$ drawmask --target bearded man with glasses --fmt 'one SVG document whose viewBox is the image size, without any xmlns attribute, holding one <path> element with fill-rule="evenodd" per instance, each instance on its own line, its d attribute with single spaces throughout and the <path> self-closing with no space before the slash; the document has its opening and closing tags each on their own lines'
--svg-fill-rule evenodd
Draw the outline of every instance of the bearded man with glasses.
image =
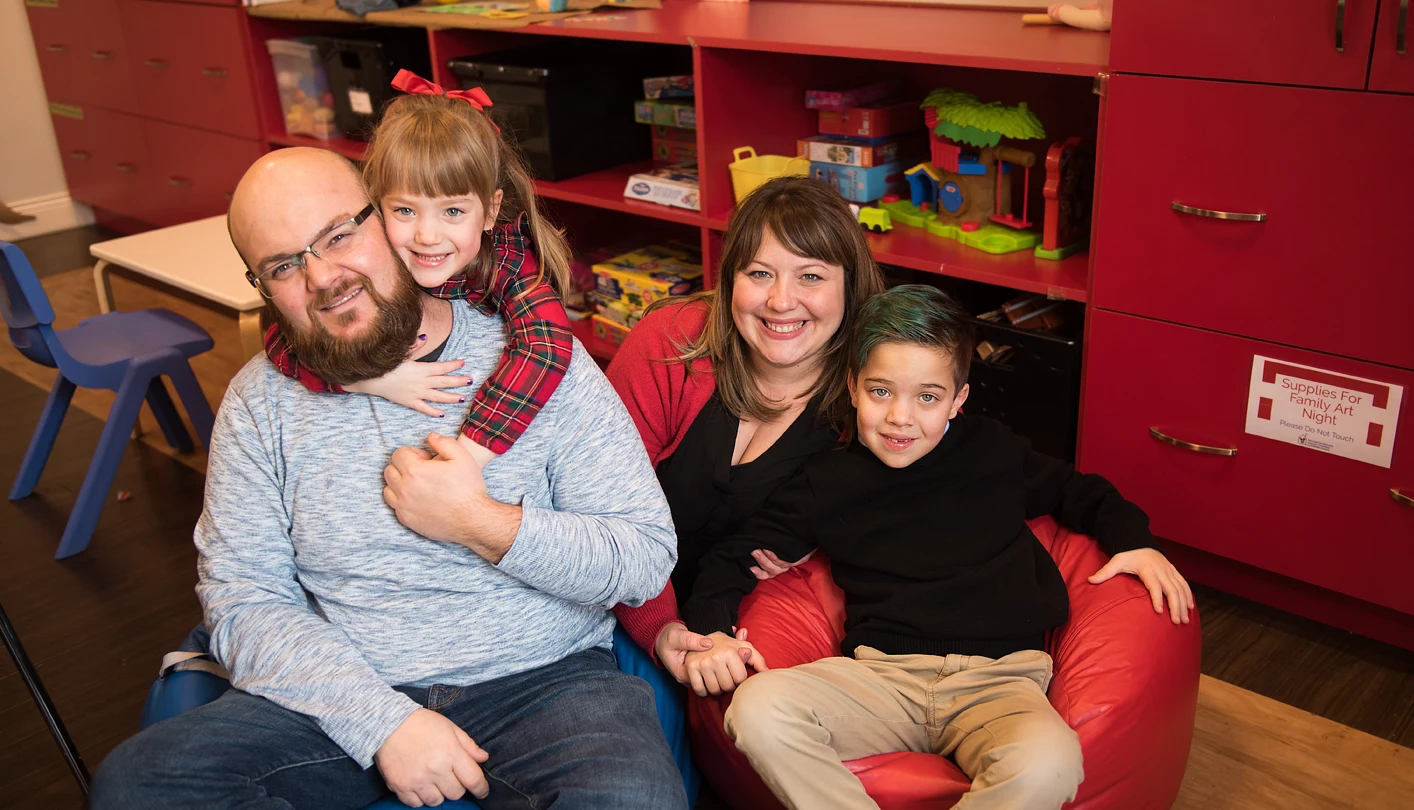
<svg viewBox="0 0 1414 810">
<path fill-rule="evenodd" d="M 484 808 L 686 808 L 685 789 L 658 722 L 648 684 L 618 671 L 610 651 L 614 604 L 639 604 L 661 592 L 677 558 L 670 512 L 628 412 L 581 346 L 556 392 L 512 449 L 482 470 L 457 440 L 431 433 L 445 423 L 374 396 L 313 394 L 258 355 L 233 378 L 219 412 L 209 456 L 205 508 L 196 530 L 201 598 L 213 657 L 230 672 L 234 688 L 212 703 L 152 726 L 116 748 L 97 773 L 90 801 L 93 808 L 360 808 L 392 793 L 409 806 L 434 805 L 471 793 Z M 472 378 L 483 379 L 494 367 L 506 342 L 502 320 L 420 292 L 388 241 L 351 163 L 328 151 L 294 148 L 266 155 L 248 171 L 234 194 L 229 217 L 230 234 L 273 318 L 300 359 L 324 379 L 346 385 L 382 375 L 409 358 L 461 359 Z"/>
</svg>

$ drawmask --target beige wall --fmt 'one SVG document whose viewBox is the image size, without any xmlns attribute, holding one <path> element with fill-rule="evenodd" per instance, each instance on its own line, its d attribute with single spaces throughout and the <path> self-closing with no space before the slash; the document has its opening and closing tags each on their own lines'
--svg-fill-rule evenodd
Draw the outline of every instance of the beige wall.
<svg viewBox="0 0 1414 810">
<path fill-rule="evenodd" d="M 17 226 L 0 225 L 0 239 L 10 241 L 92 222 L 91 213 L 87 207 L 70 201 L 54 135 L 23 0 L 0 0 L 0 78 L 0 140 L 0 199 L 13 209 L 36 216 L 37 220 Z"/>
</svg>

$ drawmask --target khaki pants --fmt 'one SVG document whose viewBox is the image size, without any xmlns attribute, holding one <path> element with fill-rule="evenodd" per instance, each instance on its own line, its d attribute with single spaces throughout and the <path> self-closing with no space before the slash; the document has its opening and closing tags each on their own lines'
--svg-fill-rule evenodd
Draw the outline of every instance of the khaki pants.
<svg viewBox="0 0 1414 810">
<path fill-rule="evenodd" d="M 1048 703 L 1045 694 L 1052 672 L 1051 658 L 1041 651 L 1022 651 L 997 659 L 975 656 L 885 655 L 870 647 L 858 647 L 855 658 L 835 657 L 791 668 L 754 674 L 738 689 L 725 716 L 725 729 L 777 797 L 792 810 L 879 807 L 841 762 L 878 754 L 908 751 L 950 756 L 972 780 L 972 788 L 956 806 L 957 810 L 1045 810 L 1072 800 L 1084 775 L 1078 736 Z"/>
</svg>

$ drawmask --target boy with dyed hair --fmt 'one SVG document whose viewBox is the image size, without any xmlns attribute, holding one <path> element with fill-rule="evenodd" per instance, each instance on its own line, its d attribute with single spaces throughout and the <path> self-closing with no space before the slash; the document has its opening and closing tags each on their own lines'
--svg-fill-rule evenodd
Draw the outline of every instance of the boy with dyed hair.
<svg viewBox="0 0 1414 810">
<path fill-rule="evenodd" d="M 740 601 L 754 586 L 752 549 L 766 548 L 791 561 L 819 546 L 831 557 L 834 579 L 845 593 L 846 617 L 842 656 L 752 676 L 741 685 L 726 715 L 726 730 L 780 800 L 790 808 L 877 808 L 842 761 L 898 750 L 951 755 L 973 783 L 959 810 L 1057 808 L 1074 797 L 1084 774 L 1078 737 L 1046 700 L 1053 662 L 1044 649 L 1044 633 L 1068 621 L 1068 596 L 1062 574 L 1025 522 L 1044 515 L 1097 539 L 1112 558 L 1090 581 L 1097 584 L 1125 571 L 1144 582 L 1160 614 L 1166 598 L 1173 623 L 1187 622 L 1193 603 L 1189 586 L 1156 548 L 1145 514 L 1100 476 L 1081 474 L 1062 461 L 1039 454 L 998 421 L 961 414 L 974 339 L 970 317 L 956 302 L 936 288 L 908 284 L 874 296 L 862 308 L 848 382 L 855 418 L 848 445 L 809 458 L 795 478 L 780 487 L 761 512 L 703 559 L 694 589 L 683 610 L 689 628 L 724 642 L 732 635 Z"/>
</svg>

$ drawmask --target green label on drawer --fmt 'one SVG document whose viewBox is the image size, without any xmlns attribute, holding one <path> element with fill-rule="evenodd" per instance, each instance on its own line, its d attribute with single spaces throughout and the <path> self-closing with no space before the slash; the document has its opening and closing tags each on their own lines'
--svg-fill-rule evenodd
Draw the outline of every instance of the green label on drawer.
<svg viewBox="0 0 1414 810">
<path fill-rule="evenodd" d="M 58 0 L 25 0 L 25 5 L 31 7 L 58 8 Z"/>
<path fill-rule="evenodd" d="M 83 110 L 76 106 L 60 104 L 50 102 L 49 109 L 52 115 L 66 117 L 81 120 L 84 118 Z"/>
</svg>

